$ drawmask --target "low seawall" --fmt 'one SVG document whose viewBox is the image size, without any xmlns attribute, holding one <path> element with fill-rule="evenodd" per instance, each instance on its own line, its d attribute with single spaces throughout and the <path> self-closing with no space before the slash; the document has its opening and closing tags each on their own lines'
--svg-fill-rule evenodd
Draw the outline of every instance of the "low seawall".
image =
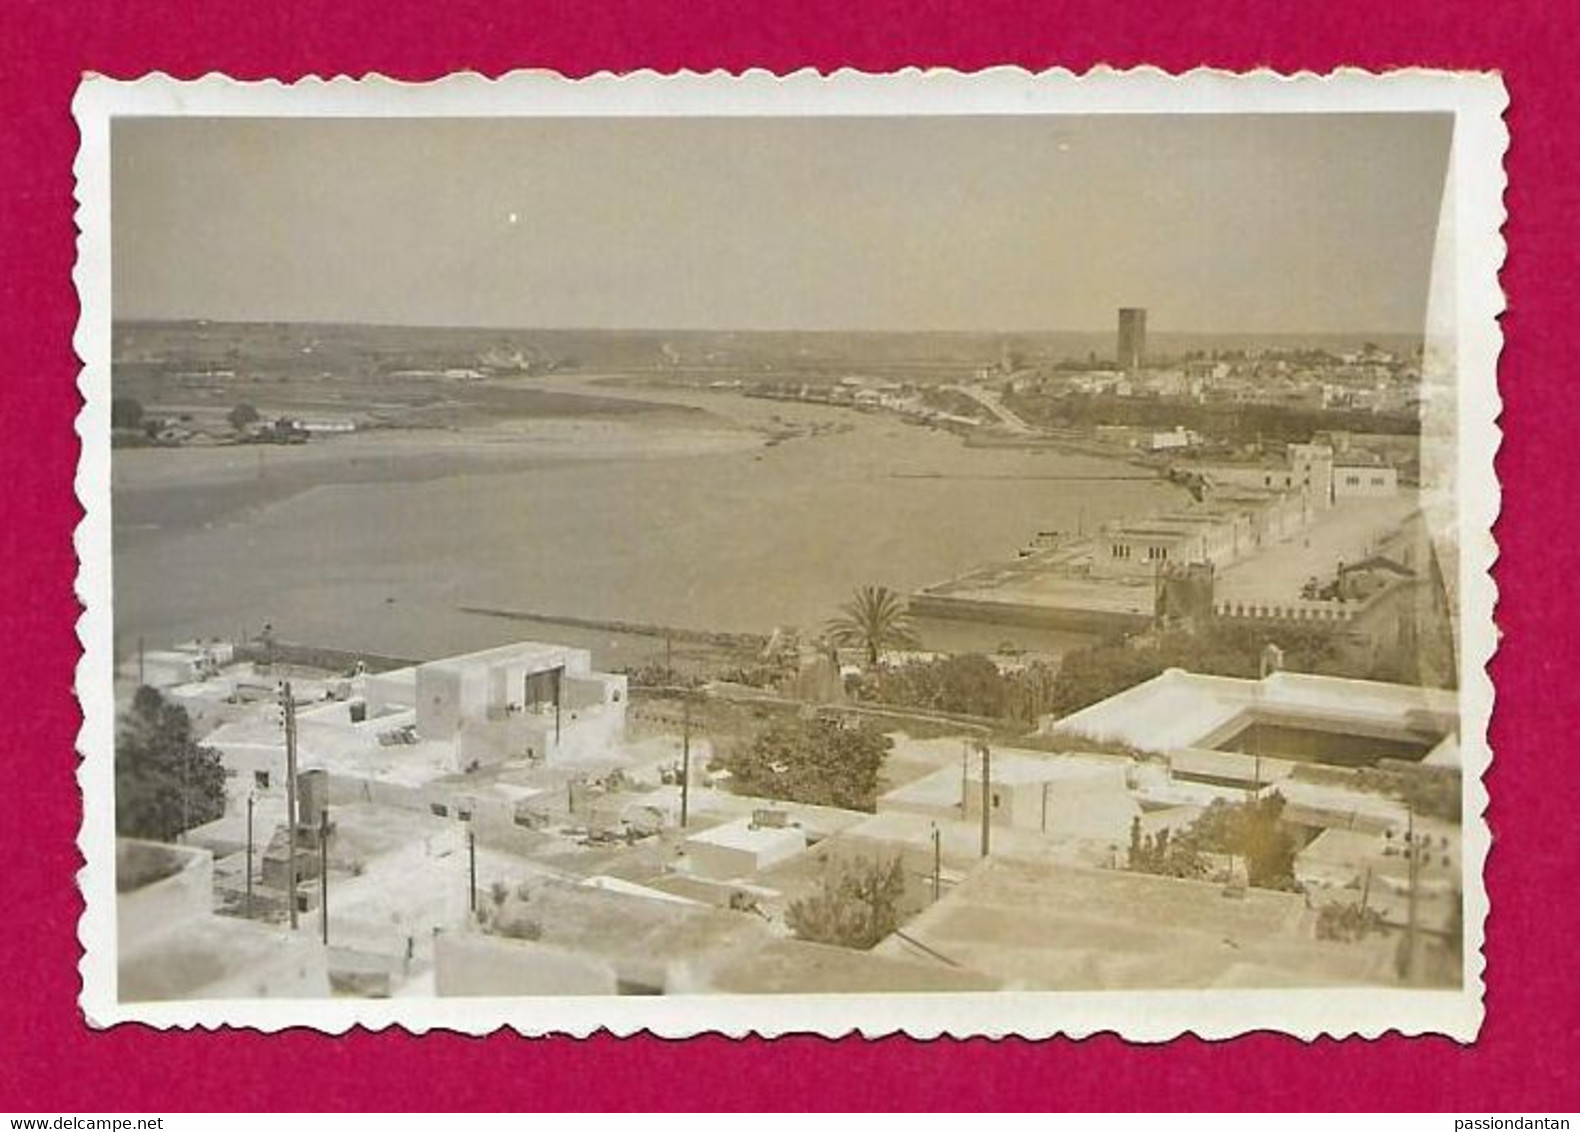
<svg viewBox="0 0 1580 1132">
<path fill-rule="evenodd" d="M 475 615 L 547 625 L 557 625 L 588 630 L 706 645 L 722 648 L 759 652 L 767 645 L 769 638 L 763 635 L 704 630 L 616 620 L 587 618 L 511 609 L 464 605 L 458 607 L 461 612 Z"/>
<path fill-rule="evenodd" d="M 334 672 L 351 672 L 360 662 L 368 672 L 377 673 L 413 666 L 422 660 L 390 657 L 378 654 L 287 642 L 275 642 L 270 646 L 255 640 L 236 644 L 235 649 L 236 660 L 257 663 L 272 662 Z"/>
<path fill-rule="evenodd" d="M 1100 636 L 1145 630 L 1151 626 L 1153 620 L 1149 615 L 1114 612 L 1073 607 L 1051 606 L 961 598 L 923 592 L 910 595 L 907 608 L 912 616 L 982 623 L 1001 626 L 1066 631 Z"/>
</svg>

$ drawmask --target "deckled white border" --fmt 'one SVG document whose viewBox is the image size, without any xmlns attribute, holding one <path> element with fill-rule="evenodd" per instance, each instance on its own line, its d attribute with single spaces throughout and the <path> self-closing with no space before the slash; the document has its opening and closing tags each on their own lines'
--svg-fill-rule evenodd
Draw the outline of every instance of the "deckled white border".
<svg viewBox="0 0 1580 1132">
<path fill-rule="evenodd" d="M 526 1035 L 652 1032 L 658 1036 L 821 1034 L 1076 1037 L 1110 1031 L 1132 1040 L 1160 1042 L 1189 1032 L 1212 1040 L 1265 1029 L 1301 1037 L 1434 1033 L 1473 1041 L 1482 1020 L 1482 944 L 1488 902 L 1481 879 L 1491 839 L 1483 815 L 1493 687 L 1485 669 L 1496 647 L 1493 525 L 1501 501 L 1493 464 L 1499 440 L 1496 362 L 1501 346 L 1501 289 L 1506 91 L 1498 76 L 1409 70 L 1380 75 L 1350 69 L 1328 76 L 1198 70 L 1176 78 L 1156 69 L 1030 72 L 1002 67 L 974 74 L 916 69 L 888 76 L 856 73 L 600 75 L 575 82 L 547 72 L 519 72 L 493 81 L 470 73 L 415 85 L 378 77 L 241 83 L 216 74 L 185 82 L 156 74 L 131 83 L 88 76 L 73 101 L 82 141 L 75 167 L 79 252 L 74 274 L 82 312 L 73 343 L 82 362 L 77 494 L 86 513 L 76 532 L 82 656 L 75 685 L 83 709 L 78 780 L 84 798 L 81 943 L 82 1007 L 91 1025 L 301 1027 L 336 1033 L 358 1026 L 487 1033 L 506 1026 Z M 349 117 L 959 115 L 1140 113 L 1287 113 L 1447 111 L 1457 116 L 1452 156 L 1455 335 L 1460 368 L 1458 431 L 1462 735 L 1466 790 L 1463 858 L 1466 932 L 1464 989 L 1456 991 L 1357 989 L 1280 991 L 1004 992 L 990 994 L 238 1001 L 119 1004 L 116 993 L 113 779 L 112 596 L 109 426 L 111 327 L 109 122 L 115 116 L 336 116 Z"/>
</svg>

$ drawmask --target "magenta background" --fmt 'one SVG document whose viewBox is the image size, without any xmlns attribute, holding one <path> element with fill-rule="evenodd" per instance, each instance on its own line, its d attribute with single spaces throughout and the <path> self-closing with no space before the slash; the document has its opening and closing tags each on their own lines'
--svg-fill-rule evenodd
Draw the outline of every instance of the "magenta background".
<svg viewBox="0 0 1580 1132">
<path fill-rule="evenodd" d="M 754 13 L 742 2 L 506 4 L 498 0 L 418 4 L 347 0 L 301 7 L 275 0 L 203 4 L 6 1 L 0 7 L 0 477 L 0 557 L 8 584 L 0 609 L 0 718 L 6 723 L 0 796 L 0 873 L 7 929 L 0 937 L 0 1110 L 69 1112 L 182 1109 L 669 1107 L 1315 1108 L 1580 1109 L 1574 1062 L 1580 1002 L 1571 950 L 1580 932 L 1569 734 L 1578 689 L 1576 618 L 1567 597 L 1579 465 L 1564 451 L 1580 424 L 1575 244 L 1579 127 L 1572 109 L 1576 6 L 1432 0 L 1168 3 L 1162 0 L 956 5 L 925 1 L 785 3 Z M 1266 1034 L 1215 1045 L 1191 1039 L 1146 1049 L 1106 1037 L 1083 1042 L 725 1041 L 467 1039 L 450 1035 L 161 1034 L 137 1027 L 91 1033 L 78 1014 L 76 852 L 73 547 L 76 378 L 71 165 L 77 142 L 68 105 L 82 70 L 129 78 L 157 68 L 187 78 L 215 69 L 243 78 L 379 71 L 414 81 L 469 67 L 491 74 L 526 65 L 564 70 L 855 67 L 879 71 L 917 63 L 972 69 L 1004 62 L 1083 69 L 1093 64 L 1302 68 L 1425 66 L 1502 69 L 1512 93 L 1506 335 L 1500 382 L 1505 400 L 1499 622 L 1507 637 L 1493 669 L 1499 690 L 1494 743 L 1488 1016 L 1481 1040 L 1465 1049 L 1441 1039 L 1302 1044 Z"/>
</svg>

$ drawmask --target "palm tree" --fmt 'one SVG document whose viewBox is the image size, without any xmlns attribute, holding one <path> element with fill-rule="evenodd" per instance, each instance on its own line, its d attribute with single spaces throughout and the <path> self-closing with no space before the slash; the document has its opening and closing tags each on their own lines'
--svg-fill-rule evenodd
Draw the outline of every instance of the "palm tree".
<svg viewBox="0 0 1580 1132">
<path fill-rule="evenodd" d="M 866 652 L 869 665 L 877 665 L 882 649 L 893 647 L 914 647 L 918 642 L 910 626 L 904 601 L 898 594 L 884 586 L 867 585 L 857 590 L 852 599 L 841 607 L 841 615 L 830 621 L 827 628 L 830 639 L 838 645 L 863 648 Z"/>
</svg>

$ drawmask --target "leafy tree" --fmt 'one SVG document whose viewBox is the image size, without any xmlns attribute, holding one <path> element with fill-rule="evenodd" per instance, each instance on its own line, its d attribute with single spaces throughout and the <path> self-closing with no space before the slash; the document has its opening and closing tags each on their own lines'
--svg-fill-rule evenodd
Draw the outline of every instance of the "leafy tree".
<svg viewBox="0 0 1580 1132">
<path fill-rule="evenodd" d="M 1322 631 L 1298 626 L 1260 627 L 1216 625 L 1205 628 L 1167 632 L 1136 641 L 1109 641 L 1071 651 L 1064 658 L 1049 695 L 1050 709 L 1059 714 L 1071 713 L 1153 677 L 1173 666 L 1194 672 L 1247 678 L 1259 676 L 1262 651 L 1270 642 L 1283 650 L 1286 667 L 1296 671 L 1364 677 L 1371 673 L 1347 668 L 1338 658 L 1332 638 Z"/>
<path fill-rule="evenodd" d="M 906 883 L 901 857 L 888 860 L 862 858 L 848 863 L 829 863 L 817 890 L 788 906 L 786 917 L 787 923 L 797 938 L 807 941 L 863 950 L 869 949 L 892 933 L 899 925 L 899 906 L 905 892 Z"/>
<path fill-rule="evenodd" d="M 1052 710 L 1062 716 L 1098 702 L 1161 673 L 1165 666 L 1154 652 L 1134 649 L 1123 643 L 1091 646 L 1072 651 L 1064 657 L 1054 681 L 1050 698 Z"/>
<path fill-rule="evenodd" d="M 236 405 L 227 415 L 227 419 L 233 429 L 240 432 L 247 426 L 256 422 L 261 418 L 257 409 L 249 403 L 243 402 Z"/>
<path fill-rule="evenodd" d="M 841 615 L 828 622 L 829 637 L 838 645 L 865 649 L 869 665 L 876 665 L 884 649 L 914 647 L 918 641 L 911 628 L 903 599 L 888 587 L 868 585 L 858 589 L 851 600 L 841 607 Z"/>
<path fill-rule="evenodd" d="M 1244 859 L 1249 884 L 1255 887 L 1285 890 L 1297 888 L 1294 874 L 1295 844 L 1281 818 L 1286 803 L 1281 793 L 1276 792 L 1235 805 L 1218 798 L 1192 825 L 1191 834 L 1204 849 L 1236 855 Z"/>
<path fill-rule="evenodd" d="M 143 406 L 137 399 L 129 397 L 114 397 L 111 403 L 111 427 L 117 429 L 138 429 L 142 423 L 144 412 Z"/>
<path fill-rule="evenodd" d="M 1196 839 L 1188 829 L 1182 836 L 1172 836 L 1168 828 L 1162 828 L 1155 834 L 1143 834 L 1140 817 L 1132 819 L 1127 865 L 1130 870 L 1162 875 L 1186 878 L 1200 877 L 1207 872 L 1207 862 L 1203 859 Z"/>
<path fill-rule="evenodd" d="M 1005 699 L 1005 681 L 992 661 L 980 654 L 963 654 L 930 660 L 919 661 L 872 674 L 869 687 L 863 687 L 863 695 L 887 703 L 932 710 L 994 717 L 1002 713 Z"/>
<path fill-rule="evenodd" d="M 940 711 L 989 716 L 1003 715 L 1007 698 L 1007 683 L 992 660 L 981 654 L 964 654 L 945 657 L 928 666 L 934 678 L 933 700 Z"/>
<path fill-rule="evenodd" d="M 1016 671 L 1001 672 L 995 663 L 983 654 L 959 654 L 917 661 L 868 673 L 860 688 L 861 697 L 880 702 L 949 713 L 1032 721 L 1049 709 L 1056 670 L 1041 662 L 1034 662 Z"/>
<path fill-rule="evenodd" d="M 1139 818 L 1132 821 L 1127 865 L 1131 870 L 1177 877 L 1201 877 L 1209 872 L 1207 853 L 1229 854 L 1244 859 L 1250 886 L 1287 891 L 1297 887 L 1294 875 L 1295 844 L 1281 818 L 1286 800 L 1276 791 L 1267 796 L 1236 804 L 1217 798 L 1191 825 L 1173 837 L 1166 828 L 1153 835 L 1142 835 Z"/>
<path fill-rule="evenodd" d="M 892 742 L 873 726 L 847 727 L 835 719 L 817 718 L 809 720 L 786 716 L 772 721 L 749 746 L 724 760 L 740 792 L 804 803 L 870 811 L 875 808 L 879 772 Z"/>
<path fill-rule="evenodd" d="M 195 742 L 188 713 L 181 706 L 168 703 L 158 691 L 147 686 L 139 688 L 128 711 L 120 719 L 115 751 L 116 832 L 124 836 L 172 842 L 181 832 L 223 816 L 225 801 L 225 776 L 218 752 Z"/>
<path fill-rule="evenodd" d="M 1384 918 L 1377 910 L 1354 903 L 1337 902 L 1325 904 L 1320 908 L 1316 928 L 1317 939 L 1351 942 L 1365 939 L 1370 934 L 1384 929 Z"/>
</svg>

